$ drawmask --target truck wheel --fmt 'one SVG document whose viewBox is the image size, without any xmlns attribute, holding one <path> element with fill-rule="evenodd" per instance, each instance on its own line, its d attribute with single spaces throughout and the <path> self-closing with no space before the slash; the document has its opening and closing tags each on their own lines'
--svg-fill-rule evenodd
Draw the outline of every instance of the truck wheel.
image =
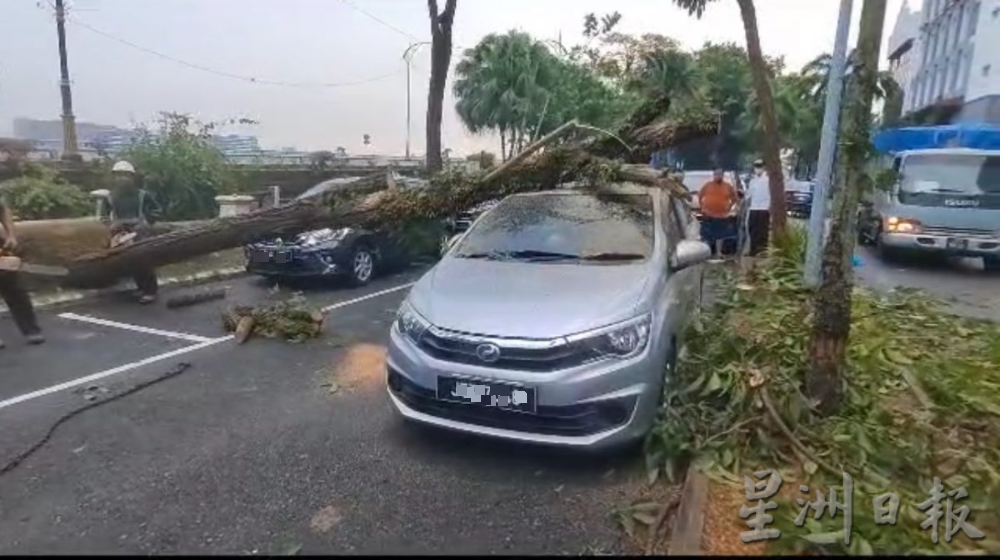
<svg viewBox="0 0 1000 560">
<path fill-rule="evenodd" d="M 996 273 L 1000 273 L 1000 257 L 983 257 L 984 267 L 987 272 Z"/>
<path fill-rule="evenodd" d="M 348 265 L 350 267 L 348 273 L 351 284 L 357 287 L 363 286 L 369 283 L 374 273 L 375 263 L 375 256 L 368 246 L 363 244 L 359 244 L 354 251 Z"/>
<path fill-rule="evenodd" d="M 875 242 L 880 259 L 888 263 L 897 262 L 900 257 L 900 250 L 883 245 L 881 227 L 876 231 Z"/>
</svg>

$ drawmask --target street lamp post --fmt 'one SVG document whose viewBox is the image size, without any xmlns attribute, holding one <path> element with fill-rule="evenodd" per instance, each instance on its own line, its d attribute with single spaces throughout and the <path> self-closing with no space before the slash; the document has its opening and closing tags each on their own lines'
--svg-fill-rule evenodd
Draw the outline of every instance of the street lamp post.
<svg viewBox="0 0 1000 560">
<path fill-rule="evenodd" d="M 402 57 L 406 64 L 406 133 L 405 156 L 408 160 L 410 157 L 411 135 L 411 66 L 412 58 L 418 47 L 430 44 L 429 42 L 418 42 L 416 43 L 411 43 L 404 52 Z"/>
</svg>

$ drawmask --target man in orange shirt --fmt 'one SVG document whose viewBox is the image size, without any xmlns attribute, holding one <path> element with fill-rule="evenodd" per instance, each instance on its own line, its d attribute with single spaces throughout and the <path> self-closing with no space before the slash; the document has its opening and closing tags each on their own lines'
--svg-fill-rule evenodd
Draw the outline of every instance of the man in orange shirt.
<svg viewBox="0 0 1000 560">
<path fill-rule="evenodd" d="M 710 245 L 714 256 L 721 252 L 720 243 L 735 236 L 735 219 L 731 214 L 738 201 L 738 197 L 736 189 L 724 180 L 724 170 L 715 168 L 713 175 L 713 179 L 705 184 L 699 192 L 699 203 L 702 216 L 701 223 L 701 234 L 704 241 Z"/>
</svg>

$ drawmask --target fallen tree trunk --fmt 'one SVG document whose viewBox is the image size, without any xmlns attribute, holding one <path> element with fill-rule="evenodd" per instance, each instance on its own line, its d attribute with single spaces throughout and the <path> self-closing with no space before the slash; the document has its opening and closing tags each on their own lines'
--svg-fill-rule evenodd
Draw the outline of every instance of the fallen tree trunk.
<svg viewBox="0 0 1000 560">
<path fill-rule="evenodd" d="M 687 197 L 687 191 L 680 185 L 645 165 L 629 165 L 594 154 L 615 144 L 580 142 L 551 146 L 555 141 L 584 128 L 572 121 L 536 142 L 501 167 L 481 178 L 446 173 L 436 176 L 428 189 L 390 189 L 391 177 L 373 176 L 313 199 L 301 200 L 284 206 L 210 221 L 203 224 L 144 239 L 133 244 L 83 256 L 69 263 L 66 284 L 76 287 L 96 287 L 108 284 L 138 269 L 153 268 L 186 260 L 198 255 L 239 246 L 269 235 L 288 235 L 321 227 L 363 227 L 373 229 L 391 229 L 418 218 L 439 218 L 463 211 L 484 201 L 515 193 L 553 188 L 561 182 L 586 179 L 596 183 L 627 181 L 670 189 L 676 196 Z M 621 148 L 612 148 L 617 156 Z"/>
</svg>

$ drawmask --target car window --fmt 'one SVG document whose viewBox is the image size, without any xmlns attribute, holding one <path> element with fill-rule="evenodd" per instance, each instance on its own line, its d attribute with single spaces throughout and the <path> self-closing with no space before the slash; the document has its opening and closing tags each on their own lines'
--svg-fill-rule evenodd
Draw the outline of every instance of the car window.
<svg viewBox="0 0 1000 560">
<path fill-rule="evenodd" d="M 611 260 L 618 256 L 623 260 L 645 259 L 651 255 L 654 243 L 654 223 L 652 198 L 645 194 L 636 195 L 580 193 L 555 193 L 508 197 L 483 216 L 463 238 L 452 255 L 459 258 L 474 258 L 492 255 L 523 255 L 527 258 L 560 255 L 568 257 L 588 258 L 604 256 Z"/>
</svg>

